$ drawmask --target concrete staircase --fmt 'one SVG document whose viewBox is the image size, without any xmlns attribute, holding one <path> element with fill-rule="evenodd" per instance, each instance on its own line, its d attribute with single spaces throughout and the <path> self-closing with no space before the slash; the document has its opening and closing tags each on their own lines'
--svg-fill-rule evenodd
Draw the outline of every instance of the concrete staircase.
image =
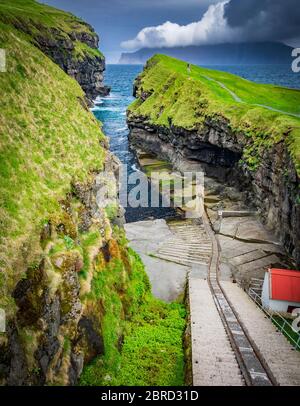
<svg viewBox="0 0 300 406">
<path fill-rule="evenodd" d="M 194 224 L 191 220 L 187 220 L 183 221 L 175 221 L 169 223 L 169 227 L 174 236 L 161 244 L 155 256 L 162 259 L 178 263 L 184 265 L 192 266 L 195 265 L 208 264 L 211 253 L 211 242 L 207 235 L 203 226 L 198 224 Z"/>
</svg>

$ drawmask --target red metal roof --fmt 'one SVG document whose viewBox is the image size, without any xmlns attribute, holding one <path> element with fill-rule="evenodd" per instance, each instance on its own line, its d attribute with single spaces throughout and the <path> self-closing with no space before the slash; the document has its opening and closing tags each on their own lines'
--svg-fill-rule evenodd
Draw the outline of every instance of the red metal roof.
<svg viewBox="0 0 300 406">
<path fill-rule="evenodd" d="M 292 302 L 300 303 L 300 271 L 296 271 L 279 269 L 269 269 L 270 277 L 270 285 L 271 299 Z"/>
</svg>

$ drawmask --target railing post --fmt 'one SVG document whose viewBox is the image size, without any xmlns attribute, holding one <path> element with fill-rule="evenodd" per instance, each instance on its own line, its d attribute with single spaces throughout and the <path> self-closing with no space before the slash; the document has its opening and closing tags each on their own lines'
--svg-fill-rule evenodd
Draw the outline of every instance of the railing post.
<svg viewBox="0 0 300 406">
<path fill-rule="evenodd" d="M 300 333 L 297 341 L 293 338 L 285 328 L 287 324 L 289 325 L 288 321 L 282 317 L 282 315 L 276 312 L 271 312 L 267 309 L 264 309 L 262 305 L 257 299 L 258 296 L 261 299 L 259 295 L 254 291 L 250 288 L 249 288 L 248 292 L 249 296 L 267 316 L 275 325 L 278 331 L 282 333 L 284 332 L 285 333 L 287 338 L 289 338 L 291 344 L 297 351 L 298 347 L 300 350 Z M 283 320 L 283 325 L 280 325 L 280 322 L 276 320 L 276 316 L 281 320 Z"/>
</svg>

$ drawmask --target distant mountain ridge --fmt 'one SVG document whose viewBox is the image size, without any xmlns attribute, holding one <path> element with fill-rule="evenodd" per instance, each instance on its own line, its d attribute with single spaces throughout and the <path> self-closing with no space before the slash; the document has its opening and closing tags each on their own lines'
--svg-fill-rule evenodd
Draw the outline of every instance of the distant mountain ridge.
<svg viewBox="0 0 300 406">
<path fill-rule="evenodd" d="M 193 64 L 212 65 L 244 65 L 267 64 L 291 64 L 292 60 L 291 52 L 293 47 L 280 43 L 274 42 L 261 42 L 257 43 L 244 43 L 209 45 L 170 48 L 144 48 L 138 51 L 131 53 L 123 53 L 119 61 L 120 64 L 143 64 L 155 54 L 162 54 L 184 60 Z"/>
</svg>

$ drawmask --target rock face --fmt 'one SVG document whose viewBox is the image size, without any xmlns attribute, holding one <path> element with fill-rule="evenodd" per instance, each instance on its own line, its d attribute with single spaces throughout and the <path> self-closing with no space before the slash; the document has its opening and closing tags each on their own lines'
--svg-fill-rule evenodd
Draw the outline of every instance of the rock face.
<svg viewBox="0 0 300 406">
<path fill-rule="evenodd" d="M 46 54 L 66 72 L 70 76 L 77 80 L 87 95 L 88 99 L 93 100 L 98 96 L 105 96 L 109 94 L 110 88 L 103 85 L 103 73 L 105 70 L 105 58 L 101 55 L 90 55 L 87 53 L 81 57 L 74 53 L 75 47 L 74 42 L 78 41 L 83 44 L 94 50 L 98 50 L 99 42 L 99 37 L 90 26 L 91 33 L 78 33 L 74 32 L 70 34 L 69 38 L 61 40 L 59 37 L 54 36 L 50 39 L 39 35 L 36 39 L 38 44 L 42 51 Z"/>
<path fill-rule="evenodd" d="M 14 24 L 16 28 L 30 34 L 34 39 L 35 44 L 70 76 L 77 80 L 85 92 L 90 102 L 98 96 L 107 96 L 111 89 L 103 84 L 103 73 L 105 70 L 105 57 L 98 51 L 99 43 L 99 37 L 91 26 L 81 21 L 79 25 L 84 26 L 85 31 L 81 31 L 75 30 L 68 33 L 63 33 L 57 28 L 46 28 L 40 25 L 33 25 L 38 31 L 33 31 L 31 26 L 25 24 L 21 21 L 17 20 Z"/>
<path fill-rule="evenodd" d="M 189 131 L 183 128 L 174 127 L 171 122 L 169 126 L 157 126 L 149 123 L 146 117 L 138 117 L 131 113 L 128 116 L 131 144 L 135 147 L 156 155 L 173 163 L 174 167 L 180 170 L 184 170 L 192 165 L 195 169 L 202 170 L 209 176 L 215 177 L 224 182 L 237 186 L 246 193 L 248 205 L 257 207 L 266 226 L 278 236 L 288 252 L 300 266 L 300 231 L 299 178 L 285 143 L 281 142 L 263 151 L 260 164 L 256 170 L 250 170 L 247 165 L 240 162 L 247 138 L 244 133 L 237 133 L 232 131 L 226 120 L 206 120 L 203 130 Z"/>
</svg>

